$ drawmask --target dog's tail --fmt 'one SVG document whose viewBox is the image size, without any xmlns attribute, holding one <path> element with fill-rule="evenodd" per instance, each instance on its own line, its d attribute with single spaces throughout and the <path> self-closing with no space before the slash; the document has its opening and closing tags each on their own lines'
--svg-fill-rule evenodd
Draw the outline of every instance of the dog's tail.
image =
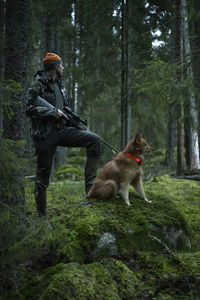
<svg viewBox="0 0 200 300">
<path fill-rule="evenodd" d="M 117 186 L 114 180 L 104 180 L 98 179 L 93 185 L 90 190 L 88 194 L 88 198 L 104 199 L 108 199 L 116 196 L 117 192 Z"/>
</svg>

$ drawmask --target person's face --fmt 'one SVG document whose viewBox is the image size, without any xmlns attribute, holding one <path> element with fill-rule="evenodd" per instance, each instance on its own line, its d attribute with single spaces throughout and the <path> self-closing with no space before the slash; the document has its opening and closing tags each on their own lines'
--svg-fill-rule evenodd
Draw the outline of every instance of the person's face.
<svg viewBox="0 0 200 300">
<path fill-rule="evenodd" d="M 64 68 L 62 64 L 61 64 L 57 66 L 56 67 L 56 73 L 58 77 L 62 77 Z"/>
</svg>

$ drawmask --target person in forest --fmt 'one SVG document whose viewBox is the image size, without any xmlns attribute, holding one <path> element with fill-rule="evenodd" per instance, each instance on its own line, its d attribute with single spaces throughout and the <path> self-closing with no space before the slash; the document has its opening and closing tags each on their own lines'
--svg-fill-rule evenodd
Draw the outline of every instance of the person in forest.
<svg viewBox="0 0 200 300">
<path fill-rule="evenodd" d="M 43 70 L 37 72 L 34 76 L 34 84 L 29 89 L 27 95 L 27 107 L 26 114 L 30 117 L 31 123 L 31 135 L 35 144 L 37 159 L 37 169 L 35 187 L 35 197 L 37 208 L 39 215 L 46 215 L 46 190 L 49 184 L 49 180 L 51 172 L 53 157 L 57 146 L 72 147 L 85 147 L 87 151 L 87 158 L 85 166 L 85 190 L 87 194 L 94 181 L 96 176 L 98 160 L 100 155 L 100 141 L 99 136 L 90 131 L 85 129 L 81 130 L 74 127 L 66 126 L 65 120 L 62 120 L 62 115 L 61 111 L 64 106 L 69 106 L 69 102 L 66 90 L 63 85 L 62 81 L 63 69 L 62 59 L 55 53 L 46 53 L 43 59 Z M 45 107 L 38 106 L 35 99 L 39 96 L 43 98 L 57 108 L 55 110 Z"/>
</svg>

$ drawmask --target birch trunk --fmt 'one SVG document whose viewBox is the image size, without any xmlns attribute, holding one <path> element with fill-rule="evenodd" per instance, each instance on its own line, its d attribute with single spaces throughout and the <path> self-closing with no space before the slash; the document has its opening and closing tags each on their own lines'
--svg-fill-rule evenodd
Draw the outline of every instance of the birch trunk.
<svg viewBox="0 0 200 300">
<path fill-rule="evenodd" d="M 190 149 L 189 154 L 190 152 L 189 158 L 190 162 L 189 163 L 191 172 L 192 171 L 198 169 L 200 169 L 199 152 L 199 144 L 197 128 L 198 128 L 198 117 L 197 113 L 195 96 L 193 88 L 189 87 L 188 92 L 189 120 L 190 120 L 189 125 L 190 126 L 189 131 L 190 132 L 189 137 L 190 142 L 189 145 Z M 181 34 L 182 36 L 184 51 L 184 62 L 186 63 L 187 67 L 187 76 L 193 79 L 193 73 L 191 63 L 191 49 L 189 37 L 188 22 L 187 0 L 181 0 L 181 13 L 182 27 L 181 25 L 182 30 Z"/>
</svg>

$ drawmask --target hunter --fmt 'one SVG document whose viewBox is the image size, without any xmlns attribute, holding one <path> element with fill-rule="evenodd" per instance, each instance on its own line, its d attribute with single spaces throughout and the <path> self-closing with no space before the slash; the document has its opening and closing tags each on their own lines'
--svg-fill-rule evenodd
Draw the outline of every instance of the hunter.
<svg viewBox="0 0 200 300">
<path fill-rule="evenodd" d="M 78 129 L 74 127 L 67 126 L 65 121 L 63 120 L 61 111 L 64 106 L 69 106 L 69 102 L 66 90 L 62 82 L 62 77 L 64 68 L 62 63 L 62 59 L 55 53 L 46 53 L 43 59 L 43 70 L 37 72 L 34 76 L 34 84 L 29 88 L 27 96 L 27 108 L 26 113 L 30 118 L 31 122 L 31 135 L 33 139 L 36 150 L 37 160 L 37 168 L 35 186 L 35 198 L 38 212 L 40 216 L 45 216 L 47 212 L 46 207 L 46 190 L 49 184 L 53 159 L 54 154 L 57 146 L 70 147 L 85 147 L 87 151 L 87 158 L 85 166 L 85 192 L 87 194 L 94 181 L 96 176 L 98 160 L 100 155 L 100 141 L 99 136 L 88 130 L 84 129 Z M 39 96 L 43 98 L 58 109 L 55 110 L 45 107 L 36 106 L 36 98 Z"/>
</svg>

